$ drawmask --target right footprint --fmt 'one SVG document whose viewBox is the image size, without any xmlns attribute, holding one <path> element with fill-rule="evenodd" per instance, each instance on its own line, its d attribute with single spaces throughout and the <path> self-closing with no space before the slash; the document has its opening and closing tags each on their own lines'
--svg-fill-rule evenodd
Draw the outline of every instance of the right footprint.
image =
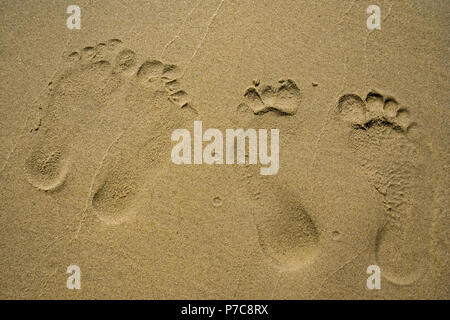
<svg viewBox="0 0 450 320">
<path fill-rule="evenodd" d="M 180 87 L 178 78 L 180 71 L 175 65 L 165 65 L 157 60 L 148 59 L 138 66 L 136 72 L 130 77 L 124 103 L 133 112 L 134 116 L 128 127 L 112 146 L 105 155 L 104 162 L 94 180 L 94 184 L 90 198 L 90 206 L 95 216 L 106 225 L 118 225 L 128 221 L 141 211 L 141 206 L 149 195 L 145 193 L 145 185 L 153 179 L 148 173 L 154 168 L 170 158 L 170 146 L 167 142 L 173 129 L 185 127 L 185 123 L 193 116 L 194 109 L 190 107 L 188 95 Z"/>
<path fill-rule="evenodd" d="M 337 106 L 337 115 L 340 120 L 349 124 L 350 134 L 349 141 L 355 153 L 355 157 L 364 171 L 370 184 L 382 195 L 385 212 L 385 223 L 379 228 L 375 245 L 376 263 L 380 266 L 382 277 L 397 285 L 407 285 L 416 281 L 423 273 L 427 261 L 429 234 L 429 217 L 428 210 L 431 199 L 430 177 L 427 168 L 427 163 L 429 152 L 420 144 L 410 138 L 410 130 L 415 124 L 410 121 L 408 112 L 405 108 L 401 108 L 395 99 L 391 97 L 386 97 L 376 92 L 369 92 L 364 100 L 354 94 L 348 94 L 340 97 Z"/>
</svg>

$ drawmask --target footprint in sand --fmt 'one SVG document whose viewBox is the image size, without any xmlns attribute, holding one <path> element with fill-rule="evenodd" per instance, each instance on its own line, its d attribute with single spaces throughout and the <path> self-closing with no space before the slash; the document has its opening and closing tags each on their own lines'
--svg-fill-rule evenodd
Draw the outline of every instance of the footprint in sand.
<svg viewBox="0 0 450 320">
<path fill-rule="evenodd" d="M 428 210 L 430 201 L 433 196 L 429 193 L 431 189 L 427 167 L 429 154 L 426 148 L 411 137 L 413 129 L 417 126 L 410 120 L 408 111 L 400 106 L 394 98 L 384 96 L 376 92 L 370 92 L 364 100 L 354 94 L 348 94 L 341 97 L 338 102 L 336 113 L 339 120 L 349 124 L 350 135 L 349 142 L 354 150 L 357 160 L 364 171 L 370 184 L 382 195 L 385 212 L 385 224 L 379 228 L 375 244 L 376 262 L 380 267 L 385 278 L 393 283 L 400 285 L 406 285 L 414 282 L 422 275 L 427 260 L 429 232 Z"/>
<path fill-rule="evenodd" d="M 137 74 L 138 79 L 143 83 L 149 84 L 154 87 L 163 86 L 167 92 L 170 101 L 181 108 L 188 107 L 190 108 L 190 97 L 185 91 L 181 89 L 179 78 L 181 78 L 183 73 L 182 69 L 175 65 L 171 64 L 163 64 L 160 60 L 150 59 L 144 62 L 138 69 Z"/>
<path fill-rule="evenodd" d="M 188 94 L 182 90 L 178 77 L 181 73 L 176 65 L 164 65 L 160 60 L 148 59 L 136 66 L 136 71 L 130 74 L 130 85 L 124 95 L 124 103 L 132 112 L 134 116 L 129 125 L 123 133 L 110 147 L 98 172 L 95 177 L 91 192 L 89 209 L 92 209 L 94 215 L 107 225 L 117 225 L 128 221 L 140 210 L 141 206 L 149 195 L 138 196 L 142 192 L 146 191 L 142 189 L 151 179 L 148 172 L 157 165 L 170 158 L 170 146 L 167 142 L 171 132 L 177 128 L 186 127 L 186 121 L 190 121 L 196 112 L 191 106 Z"/>
<path fill-rule="evenodd" d="M 301 92 L 294 81 L 290 79 L 280 79 L 278 86 L 266 85 L 261 86 L 258 80 L 253 81 L 253 86 L 246 89 L 244 96 L 245 104 L 249 106 L 253 113 L 258 115 L 266 113 L 270 111 L 276 112 L 282 115 L 295 115 L 301 103 L 302 97 Z"/>
<path fill-rule="evenodd" d="M 319 233 L 314 222 L 308 213 L 300 203 L 287 199 L 285 201 L 275 200 L 264 202 L 264 206 L 254 214 L 254 220 L 258 233 L 259 243 L 263 251 L 272 262 L 274 266 L 283 271 L 296 271 L 312 261 L 319 251 L 318 245 L 319 239 Z"/>
<path fill-rule="evenodd" d="M 277 186 L 279 181 L 274 181 L 273 178 L 261 178 L 258 174 L 251 166 L 247 166 L 246 178 L 249 191 L 254 197 L 254 206 L 252 209 L 253 221 L 257 231 L 259 245 L 263 253 L 267 258 L 271 265 L 283 272 L 299 270 L 314 261 L 320 250 L 319 246 L 320 236 L 320 232 L 316 225 L 316 223 L 297 195 L 292 194 L 291 190 L 283 186 L 273 187 Z"/>
<path fill-rule="evenodd" d="M 48 90 L 38 102 L 39 107 L 33 128 L 30 129 L 29 142 L 29 152 L 24 164 L 25 174 L 30 184 L 40 190 L 52 191 L 63 185 L 70 171 L 70 166 L 78 152 L 74 146 L 83 147 L 87 136 L 102 135 L 100 126 L 120 129 L 120 125 L 132 121 L 147 109 L 151 112 L 151 101 L 143 100 L 143 95 L 134 88 L 164 95 L 166 100 L 178 107 L 186 107 L 193 110 L 190 106 L 190 99 L 186 92 L 181 89 L 177 78 L 181 71 L 174 65 L 167 65 L 155 60 L 150 60 L 138 65 L 138 57 L 134 51 L 124 47 L 120 39 L 113 39 L 103 43 L 99 43 L 65 55 L 65 67 L 54 76 L 55 80 L 48 84 Z M 126 95 L 127 101 L 120 100 L 124 92 L 134 92 Z"/>
<path fill-rule="evenodd" d="M 54 81 L 49 83 L 47 92 L 38 102 L 39 109 L 35 121 L 36 125 L 30 130 L 31 134 L 29 145 L 30 152 L 25 161 L 25 171 L 29 182 L 38 189 L 46 191 L 51 191 L 64 184 L 73 157 L 71 145 L 93 127 L 100 114 L 105 111 L 109 97 L 120 85 L 120 72 L 124 71 L 134 63 L 134 52 L 126 49 L 120 50 L 120 40 L 111 40 L 106 43 L 101 43 L 95 46 L 84 47 L 80 52 L 72 52 L 64 56 L 65 68 L 57 73 Z"/>
<path fill-rule="evenodd" d="M 253 181 L 259 175 L 248 172 L 249 183 L 257 200 L 257 208 L 253 215 L 254 221 L 258 234 L 259 244 L 263 252 L 270 261 L 272 265 L 282 271 L 295 271 L 312 262 L 319 252 L 319 232 L 314 221 L 298 199 L 288 196 L 291 192 L 275 192 L 271 189 L 266 190 L 260 181 Z M 253 86 L 246 89 L 244 96 L 244 102 L 238 106 L 238 112 L 247 112 L 251 110 L 257 116 L 271 111 L 284 116 L 295 115 L 301 103 L 302 97 L 301 91 L 292 79 L 280 79 L 276 87 L 269 85 L 260 85 L 258 80 L 253 80 Z M 255 124 L 249 124 L 251 128 Z"/>
</svg>

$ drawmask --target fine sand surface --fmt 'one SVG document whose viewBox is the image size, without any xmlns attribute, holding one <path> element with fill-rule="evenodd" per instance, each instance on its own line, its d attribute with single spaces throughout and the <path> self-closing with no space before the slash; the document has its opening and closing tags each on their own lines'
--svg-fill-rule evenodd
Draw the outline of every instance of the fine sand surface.
<svg viewBox="0 0 450 320">
<path fill-rule="evenodd" d="M 60 1 L 1 1 L 0 12 L 0 88 L 0 298 L 63 299 L 109 298 L 192 299 L 449 299 L 449 266 L 450 132 L 449 65 L 450 1 L 271 1 L 242 0 Z M 279 157 L 280 169 L 276 175 L 260 175 L 260 165 L 175 165 L 171 160 L 171 133 L 180 127 L 193 131 L 194 120 L 201 120 L 204 128 L 280 129 Z M 68 30 L 66 8 L 73 3 L 81 7 L 81 30 Z M 381 30 L 368 30 L 366 8 L 373 3 L 381 7 Z M 81 270 L 81 290 L 67 290 L 67 266 L 78 265 Z M 368 290 L 366 268 L 377 264 L 381 271 L 381 290 Z"/>
</svg>

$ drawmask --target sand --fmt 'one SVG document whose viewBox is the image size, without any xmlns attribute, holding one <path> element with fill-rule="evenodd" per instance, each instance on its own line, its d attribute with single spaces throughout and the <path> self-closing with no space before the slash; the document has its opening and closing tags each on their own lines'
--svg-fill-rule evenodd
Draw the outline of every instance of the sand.
<svg viewBox="0 0 450 320">
<path fill-rule="evenodd" d="M 2 1 L 1 17 L 0 202 L 1 235 L 0 297 L 4 299 L 88 299 L 92 298 L 203 299 L 448 299 L 450 134 L 449 125 L 449 37 L 450 5 L 448 1 L 377 1 L 381 11 L 381 30 L 367 30 L 366 1 L 267 1 L 197 0 L 131 1 L 76 1 L 81 10 L 81 30 L 67 29 L 67 2 L 49 1 Z M 175 165 L 171 160 L 171 132 L 182 127 L 192 132 L 195 120 L 224 132 L 231 128 L 279 129 L 279 171 L 273 175 L 260 175 L 260 164 Z M 380 266 L 381 289 L 369 290 L 366 285 L 368 265 Z M 66 288 L 69 265 L 78 265 L 81 271 L 81 290 Z"/>
</svg>

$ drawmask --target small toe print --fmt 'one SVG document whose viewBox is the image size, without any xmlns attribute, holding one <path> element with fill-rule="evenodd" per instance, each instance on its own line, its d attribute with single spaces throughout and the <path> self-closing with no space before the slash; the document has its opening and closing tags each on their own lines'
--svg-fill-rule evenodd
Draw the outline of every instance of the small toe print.
<svg viewBox="0 0 450 320">
<path fill-rule="evenodd" d="M 260 115 L 272 111 L 276 112 L 281 115 L 295 115 L 301 103 L 301 93 L 295 82 L 290 79 L 280 79 L 277 86 L 267 85 L 269 84 L 260 85 L 260 80 L 253 80 L 253 87 L 247 88 L 244 94 L 245 103 L 250 107 L 255 115 Z"/>
<path fill-rule="evenodd" d="M 175 104 L 180 107 L 184 107 L 186 105 L 190 103 L 188 94 L 184 91 L 182 90 L 180 90 L 176 92 L 170 95 L 169 94 L 169 99 Z"/>
<path fill-rule="evenodd" d="M 282 112 L 286 114 L 292 115 L 296 113 L 297 109 L 301 102 L 301 94 L 299 89 L 293 80 L 288 79 L 284 80 L 284 79 L 279 81 L 281 85 L 277 90 L 277 93 L 275 99 L 275 106 Z"/>
<path fill-rule="evenodd" d="M 372 91 L 373 92 L 369 92 L 366 98 L 366 104 L 368 113 L 369 111 L 369 116 L 373 118 L 379 117 L 383 115 L 383 111 L 384 99 L 382 95 L 376 92 Z"/>
<path fill-rule="evenodd" d="M 387 125 L 394 129 L 406 132 L 411 123 L 408 112 L 405 108 L 400 108 L 396 100 L 392 97 L 386 98 L 382 95 L 373 91 L 368 93 L 364 102 L 358 95 L 352 94 L 347 94 L 341 97 L 340 98 L 337 105 L 337 111 L 342 120 L 349 122 L 354 126 L 365 129 L 375 125 Z"/>
<path fill-rule="evenodd" d="M 264 111 L 266 107 L 256 89 L 252 87 L 249 87 L 244 94 L 244 97 L 248 103 L 254 114 L 257 114 Z"/>
<path fill-rule="evenodd" d="M 399 109 L 398 103 L 394 100 L 393 99 L 389 99 L 385 101 L 384 108 L 384 113 L 388 119 L 392 119 L 396 117 Z"/>
<path fill-rule="evenodd" d="M 402 130 L 406 131 L 411 124 L 411 122 L 409 116 L 408 111 L 404 109 L 400 109 L 397 114 L 395 122 Z"/>
<path fill-rule="evenodd" d="M 81 58 L 84 60 L 88 60 L 92 59 L 95 55 L 95 51 L 94 47 L 86 47 L 82 49 L 81 54 Z"/>
<path fill-rule="evenodd" d="M 177 106 L 183 108 L 189 105 L 191 101 L 191 97 L 183 90 L 179 78 L 181 75 L 181 69 L 179 66 L 172 64 L 165 64 L 159 60 L 154 59 L 150 59 L 145 61 L 140 65 L 136 74 L 138 81 L 145 85 L 158 90 L 164 89 L 167 93 L 170 101 Z"/>
<path fill-rule="evenodd" d="M 122 42 L 121 40 L 117 39 L 110 39 L 112 40 L 108 40 L 106 44 L 108 49 L 110 50 L 114 50 L 121 46 Z"/>
<path fill-rule="evenodd" d="M 129 49 L 125 49 L 121 51 L 117 54 L 116 61 L 116 70 L 119 71 L 124 71 L 128 69 L 132 66 L 133 66 L 136 60 L 136 56 L 135 52 Z"/>
<path fill-rule="evenodd" d="M 338 231 L 336 230 L 332 232 L 332 239 L 336 241 L 340 239 L 341 237 L 341 233 Z"/>
<path fill-rule="evenodd" d="M 171 80 L 173 81 L 165 82 L 165 88 L 169 94 L 173 93 L 177 91 L 181 90 L 181 86 L 178 80 Z"/>
<path fill-rule="evenodd" d="M 171 64 L 169 65 L 165 65 L 162 72 L 162 79 L 165 81 L 172 81 L 181 78 L 182 74 L 182 69 L 175 65 Z"/>
<path fill-rule="evenodd" d="M 362 99 L 358 96 L 354 94 L 347 94 L 339 98 L 337 110 L 343 120 L 350 123 L 355 124 L 361 125 L 365 122 L 366 116 L 366 109 L 365 104 Z"/>
<path fill-rule="evenodd" d="M 70 62 L 74 62 L 79 61 L 81 57 L 79 53 L 75 51 L 76 52 L 72 52 L 67 56 L 69 57 L 67 57 Z"/>
<path fill-rule="evenodd" d="M 106 60 L 106 44 L 104 43 L 100 43 L 96 45 L 94 49 L 95 53 L 95 55 L 93 58 L 95 62 L 99 61 Z"/>
<path fill-rule="evenodd" d="M 263 87 L 262 85 L 260 92 L 260 96 L 265 106 L 270 107 L 274 107 L 275 103 L 276 95 L 276 89 L 270 85 L 264 85 Z"/>
<path fill-rule="evenodd" d="M 144 82 L 151 81 L 153 81 L 160 78 L 163 72 L 164 67 L 163 63 L 157 60 L 151 60 L 143 63 L 139 68 L 137 75 L 140 80 Z"/>
</svg>

